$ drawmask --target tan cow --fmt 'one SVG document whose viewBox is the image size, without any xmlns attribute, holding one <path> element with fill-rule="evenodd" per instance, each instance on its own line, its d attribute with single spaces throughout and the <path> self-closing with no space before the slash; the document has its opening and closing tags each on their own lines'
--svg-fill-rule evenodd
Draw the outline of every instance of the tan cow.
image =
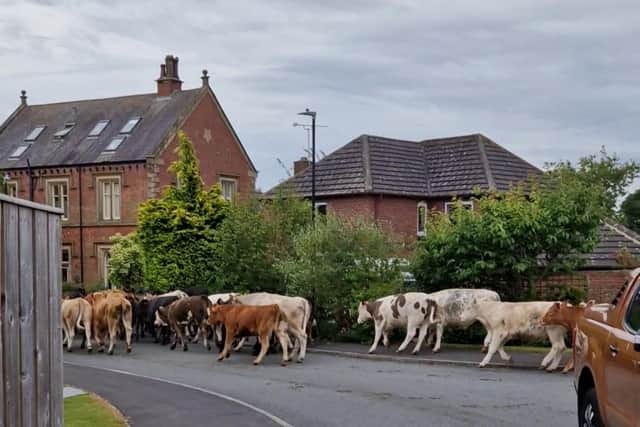
<svg viewBox="0 0 640 427">
<path fill-rule="evenodd" d="M 63 345 L 66 341 L 68 353 L 72 351 L 72 345 L 76 328 L 85 330 L 85 339 L 88 352 L 92 351 L 91 333 L 92 325 L 92 309 L 90 304 L 83 298 L 74 298 L 72 299 L 63 299 L 61 306 L 62 323 L 64 339 L 63 340 Z"/>
<path fill-rule="evenodd" d="M 572 332 L 572 337 L 575 346 L 575 338 L 573 338 L 573 333 L 576 327 L 578 319 L 582 317 L 585 309 L 594 305 L 595 301 L 592 300 L 587 303 L 581 303 L 578 307 L 567 302 L 563 303 L 559 302 L 555 302 L 544 315 L 542 319 L 542 325 L 559 325 L 563 326 Z M 567 373 L 573 370 L 574 364 L 573 358 L 570 358 L 568 362 L 566 363 L 562 372 Z"/>
<path fill-rule="evenodd" d="M 115 340 L 121 323 L 125 331 L 126 341 L 127 347 L 126 351 L 131 353 L 132 317 L 132 308 L 124 293 L 119 291 L 102 291 L 92 293 L 85 298 L 92 306 L 93 335 L 99 348 L 98 352 L 103 352 L 107 333 L 110 342 L 108 354 L 112 355 L 114 351 Z"/>
<path fill-rule="evenodd" d="M 282 348 L 283 355 L 281 364 L 285 365 L 289 359 L 287 330 L 291 329 L 294 333 L 302 333 L 295 324 L 288 322 L 286 316 L 277 304 L 260 306 L 242 305 L 215 305 L 211 307 L 208 322 L 212 327 L 224 326 L 226 333 L 224 347 L 217 360 L 222 361 L 229 356 L 232 348 L 233 340 L 237 337 L 257 336 L 261 346 L 260 352 L 253 363 L 257 365 L 261 363 L 268 350 L 271 335 L 275 332 Z"/>
</svg>

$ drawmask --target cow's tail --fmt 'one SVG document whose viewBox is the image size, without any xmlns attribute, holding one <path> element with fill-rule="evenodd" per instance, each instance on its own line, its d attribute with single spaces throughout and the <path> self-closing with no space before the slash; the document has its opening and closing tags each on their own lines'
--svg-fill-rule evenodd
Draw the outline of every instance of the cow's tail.
<svg viewBox="0 0 640 427">
<path fill-rule="evenodd" d="M 305 298 L 303 298 L 304 304 L 303 326 L 303 330 L 305 334 L 306 333 L 308 337 L 311 337 L 311 332 L 309 322 L 311 315 L 311 305 L 309 301 Z"/>
<path fill-rule="evenodd" d="M 433 300 L 429 300 L 428 309 L 430 309 L 430 322 L 432 325 L 435 321 L 437 313 L 437 303 Z"/>
</svg>

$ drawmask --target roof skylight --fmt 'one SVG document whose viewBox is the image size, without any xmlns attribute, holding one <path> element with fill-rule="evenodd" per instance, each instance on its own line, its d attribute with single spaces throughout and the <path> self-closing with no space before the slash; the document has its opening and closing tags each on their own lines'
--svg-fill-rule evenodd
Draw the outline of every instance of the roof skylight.
<svg viewBox="0 0 640 427">
<path fill-rule="evenodd" d="M 120 133 L 124 134 L 128 134 L 132 132 L 141 119 L 140 117 L 135 117 L 129 120 L 128 120 L 126 124 L 124 125 L 120 131 Z"/>
<path fill-rule="evenodd" d="M 30 146 L 26 145 L 21 145 L 20 147 L 19 145 L 9 157 L 9 159 L 16 159 L 20 157 L 27 149 Z"/>
<path fill-rule="evenodd" d="M 65 123 L 64 127 L 56 132 L 54 135 L 55 138 L 63 138 L 70 133 L 73 128 L 75 125 L 75 123 L 73 123 L 67 122 L 69 123 Z"/>
<path fill-rule="evenodd" d="M 32 142 L 36 140 L 40 135 L 46 127 L 45 125 L 38 125 L 30 132 L 24 140 L 26 142 Z"/>
<path fill-rule="evenodd" d="M 110 142 L 106 148 L 105 151 L 115 151 L 121 144 L 126 138 L 125 136 L 115 136 Z"/>
<path fill-rule="evenodd" d="M 108 125 L 111 122 L 108 120 L 99 120 L 89 133 L 88 136 L 91 137 L 96 137 L 100 135 Z"/>
</svg>

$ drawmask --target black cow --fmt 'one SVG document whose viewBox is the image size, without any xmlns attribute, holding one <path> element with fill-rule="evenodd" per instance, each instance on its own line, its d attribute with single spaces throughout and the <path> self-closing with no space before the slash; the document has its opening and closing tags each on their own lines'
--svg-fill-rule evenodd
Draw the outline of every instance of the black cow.
<svg viewBox="0 0 640 427">
<path fill-rule="evenodd" d="M 165 345 L 169 342 L 170 332 L 168 325 L 156 327 L 155 323 L 156 317 L 156 313 L 160 307 L 164 307 L 169 305 L 180 298 L 176 296 L 159 296 L 151 299 L 148 304 L 146 312 L 144 316 L 144 323 L 146 328 L 154 337 L 154 342 L 158 343 L 162 341 L 162 344 Z"/>
</svg>

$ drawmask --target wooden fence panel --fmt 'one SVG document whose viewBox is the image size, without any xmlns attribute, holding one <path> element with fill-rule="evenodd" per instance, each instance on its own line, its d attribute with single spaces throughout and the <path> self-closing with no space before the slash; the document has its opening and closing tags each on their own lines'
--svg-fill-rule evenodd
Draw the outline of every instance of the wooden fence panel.
<svg viewBox="0 0 640 427">
<path fill-rule="evenodd" d="M 37 340 L 36 345 L 37 396 L 36 401 L 37 425 L 45 427 L 50 425 L 50 380 L 51 376 L 50 367 L 50 345 L 51 337 L 48 332 L 50 327 L 50 288 L 48 274 L 49 269 L 48 250 L 48 233 L 38 232 L 35 236 L 34 259 L 39 260 L 35 265 L 35 284 L 46 284 L 46 286 L 40 286 L 36 295 L 35 304 L 35 311 L 37 316 L 36 325 Z M 35 215 L 35 230 L 48 230 L 48 213 L 37 211 Z"/>
<path fill-rule="evenodd" d="M 60 305 L 61 299 L 61 237 L 60 210 L 0 195 L 0 290 L 3 297 L 0 309 L 0 370 L 2 377 L 0 384 L 0 426 L 62 426 L 62 406 L 63 370 Z"/>
</svg>

